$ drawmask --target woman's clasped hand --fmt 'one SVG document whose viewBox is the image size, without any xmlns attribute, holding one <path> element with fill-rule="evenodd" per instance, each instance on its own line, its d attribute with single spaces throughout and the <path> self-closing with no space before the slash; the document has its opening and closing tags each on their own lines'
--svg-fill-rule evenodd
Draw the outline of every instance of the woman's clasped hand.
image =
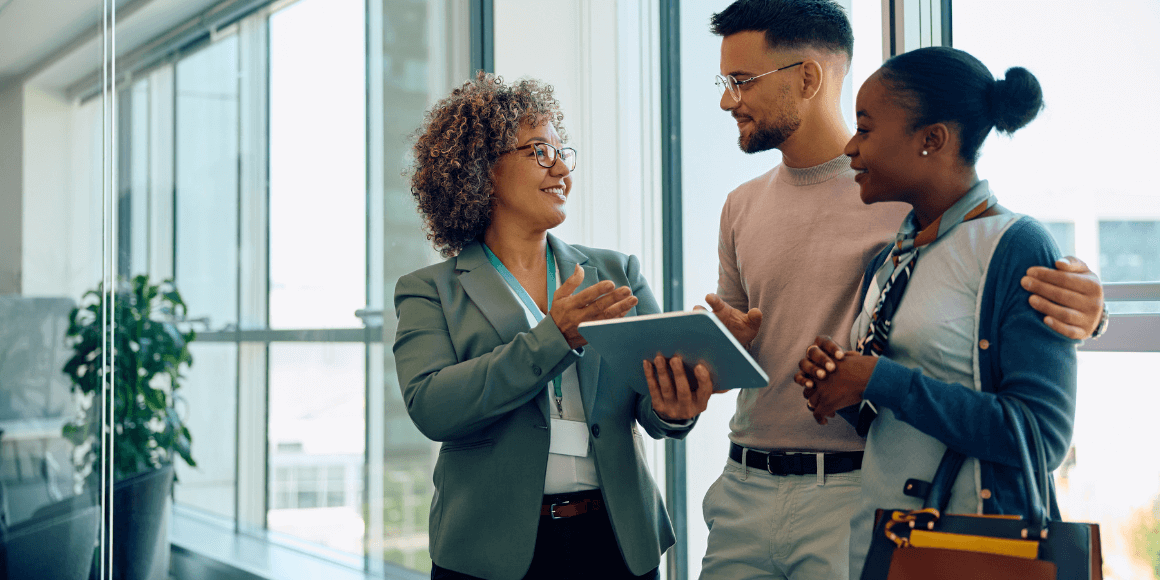
<svg viewBox="0 0 1160 580">
<path fill-rule="evenodd" d="M 818 423 L 824 425 L 842 408 L 861 403 L 863 393 L 876 365 L 876 357 L 843 350 L 830 336 L 818 336 L 806 350 L 805 355 L 799 362 L 799 370 L 794 377 L 795 382 L 804 387 L 802 396 L 807 400 L 806 405 Z"/>
</svg>

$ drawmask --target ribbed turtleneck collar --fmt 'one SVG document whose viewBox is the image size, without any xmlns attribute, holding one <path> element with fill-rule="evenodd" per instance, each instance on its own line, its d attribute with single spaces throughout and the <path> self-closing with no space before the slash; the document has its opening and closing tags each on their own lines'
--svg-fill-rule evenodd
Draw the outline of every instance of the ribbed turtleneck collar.
<svg viewBox="0 0 1160 580">
<path fill-rule="evenodd" d="M 782 181 L 797 186 L 802 186 L 818 184 L 829 180 L 845 172 L 850 170 L 850 159 L 845 154 L 819 165 L 806 168 L 793 168 L 782 164 L 779 170 L 779 176 Z"/>
</svg>

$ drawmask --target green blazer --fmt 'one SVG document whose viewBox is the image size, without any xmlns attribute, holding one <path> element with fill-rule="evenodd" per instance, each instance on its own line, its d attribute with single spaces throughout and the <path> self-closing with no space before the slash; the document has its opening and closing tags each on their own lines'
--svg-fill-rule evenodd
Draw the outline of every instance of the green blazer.
<svg viewBox="0 0 1160 580">
<path fill-rule="evenodd" d="M 455 257 L 400 278 L 393 298 L 399 324 L 393 348 L 399 381 L 408 413 L 422 434 L 442 443 L 433 475 L 435 491 L 430 514 L 430 555 L 439 566 L 478 577 L 501 580 L 523 578 L 532 561 L 544 489 L 549 442 L 549 398 L 545 387 L 550 378 L 575 362 L 603 497 L 621 550 L 632 573 L 640 575 L 658 566 L 661 554 L 675 542 L 671 525 L 646 463 L 636 422 L 653 438 L 685 436 L 692 425 L 675 429 L 661 421 L 652 409 L 651 399 L 630 389 L 629 381 L 644 381 L 644 376 L 617 376 L 594 350 L 573 351 L 549 315 L 530 329 L 523 309 L 476 241 Z M 569 275 L 578 263 L 585 273 L 581 289 L 605 279 L 629 286 L 640 302 L 629 315 L 657 313 L 659 308 L 640 271 L 637 257 L 606 250 L 567 245 L 549 234 L 548 240 L 563 275 Z"/>
</svg>

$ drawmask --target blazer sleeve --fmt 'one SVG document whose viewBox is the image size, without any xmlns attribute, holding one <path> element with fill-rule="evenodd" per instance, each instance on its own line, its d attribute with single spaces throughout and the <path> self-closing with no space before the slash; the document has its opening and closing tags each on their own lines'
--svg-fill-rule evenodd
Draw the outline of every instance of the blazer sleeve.
<svg viewBox="0 0 1160 580">
<path fill-rule="evenodd" d="M 572 350 L 551 317 L 547 316 L 528 332 L 519 333 L 514 340 L 476 357 L 461 362 L 452 341 L 437 285 L 434 280 L 415 272 L 401 278 L 396 287 L 394 302 L 398 318 L 398 327 L 393 349 L 397 371 L 405 405 L 412 420 L 423 434 L 434 441 L 447 441 L 463 438 L 477 432 L 531 400 L 541 392 L 546 381 L 577 360 L 578 354 Z"/>
<path fill-rule="evenodd" d="M 638 395 L 635 410 L 636 420 L 653 439 L 660 439 L 666 437 L 680 439 L 684 438 L 696 423 L 696 417 L 683 425 L 671 423 L 662 420 L 652 408 L 651 395 Z M 638 315 L 656 314 L 662 311 L 641 272 L 640 263 L 636 255 L 629 255 L 625 271 L 633 295 L 639 299 L 636 309 Z M 645 379 L 642 371 L 636 380 L 643 382 Z"/>
<path fill-rule="evenodd" d="M 1053 469 L 1060 464 L 1068 449 L 1074 419 L 1076 387 L 1076 341 L 1063 337 L 1044 324 L 1041 315 L 1029 306 L 1029 294 L 1018 282 L 1029 267 L 1036 265 L 1051 267 L 1059 254 L 1046 231 L 1030 218 L 1023 218 L 1005 232 L 991 261 L 983 304 L 988 303 L 987 292 L 991 293 L 993 308 L 980 322 L 980 334 L 991 334 L 981 329 L 994 326 L 997 330 L 991 340 L 999 351 L 990 354 L 998 358 L 996 368 L 980 363 L 985 391 L 930 379 L 919 369 L 908 368 L 884 357 L 880 357 L 863 397 L 879 406 L 891 409 L 899 419 L 946 444 L 951 449 L 979 459 L 1016 467 L 1021 465 L 1018 447 L 997 396 L 1016 397 L 1027 403 L 1036 416 L 1043 435 L 1049 468 Z"/>
</svg>

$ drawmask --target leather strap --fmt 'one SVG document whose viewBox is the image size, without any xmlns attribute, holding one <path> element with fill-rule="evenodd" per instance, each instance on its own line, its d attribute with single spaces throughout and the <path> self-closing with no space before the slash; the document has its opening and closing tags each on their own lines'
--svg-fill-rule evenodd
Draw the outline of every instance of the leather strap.
<svg viewBox="0 0 1160 580">
<path fill-rule="evenodd" d="M 575 502 L 562 504 L 542 504 L 540 516 L 550 516 L 554 519 L 568 518 L 603 509 L 603 501 L 599 499 L 586 499 Z"/>
<path fill-rule="evenodd" d="M 731 442 L 730 449 L 730 458 L 749 467 L 766 471 L 774 475 L 804 475 L 817 473 L 817 458 L 815 453 L 803 453 L 785 454 L 771 453 L 750 449 L 744 455 L 746 461 L 742 462 L 743 452 L 746 448 Z M 862 469 L 863 451 L 851 452 L 827 453 L 823 454 L 824 468 L 826 474 L 844 473 Z"/>
</svg>

